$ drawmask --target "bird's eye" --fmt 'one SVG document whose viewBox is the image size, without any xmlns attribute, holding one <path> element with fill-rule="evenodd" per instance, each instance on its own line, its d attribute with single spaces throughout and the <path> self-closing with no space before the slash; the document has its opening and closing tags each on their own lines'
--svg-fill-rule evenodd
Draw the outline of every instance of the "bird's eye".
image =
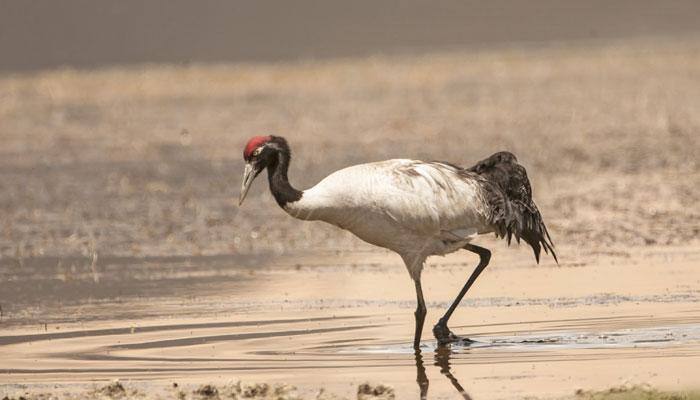
<svg viewBox="0 0 700 400">
<path fill-rule="evenodd" d="M 254 156 L 258 156 L 262 151 L 263 147 L 258 147 L 260 148 L 255 149 L 252 154 Z"/>
</svg>

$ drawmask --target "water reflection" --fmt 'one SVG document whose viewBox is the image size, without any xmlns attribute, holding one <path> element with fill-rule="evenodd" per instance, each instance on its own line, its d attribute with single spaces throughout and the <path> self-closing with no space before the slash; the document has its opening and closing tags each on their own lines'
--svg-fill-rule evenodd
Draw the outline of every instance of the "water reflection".
<svg viewBox="0 0 700 400">
<path fill-rule="evenodd" d="M 434 353 L 434 365 L 439 367 L 441 374 L 447 377 L 452 385 L 465 400 L 473 400 L 470 396 L 452 373 L 450 367 L 450 358 L 452 354 L 450 347 L 438 347 Z M 417 376 L 416 380 L 418 384 L 420 392 L 420 400 L 426 400 L 427 398 L 429 384 L 424 363 L 423 356 L 421 350 L 416 350 L 415 357 Z"/>
<path fill-rule="evenodd" d="M 419 387 L 421 400 L 426 400 L 429 386 L 429 381 L 426 374 L 426 370 L 424 365 L 422 353 L 420 349 L 417 349 L 415 353 L 415 357 L 417 373 L 417 382 Z"/>
</svg>

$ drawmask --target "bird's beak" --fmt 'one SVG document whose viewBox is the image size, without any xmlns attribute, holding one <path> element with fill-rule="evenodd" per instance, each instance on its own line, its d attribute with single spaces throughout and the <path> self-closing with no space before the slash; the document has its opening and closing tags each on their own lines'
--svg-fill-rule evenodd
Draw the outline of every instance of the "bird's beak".
<svg viewBox="0 0 700 400">
<path fill-rule="evenodd" d="M 257 175 L 256 168 L 250 163 L 246 163 L 243 177 L 241 190 L 239 200 L 239 206 L 242 204 L 250 188 L 252 183 Z"/>
</svg>

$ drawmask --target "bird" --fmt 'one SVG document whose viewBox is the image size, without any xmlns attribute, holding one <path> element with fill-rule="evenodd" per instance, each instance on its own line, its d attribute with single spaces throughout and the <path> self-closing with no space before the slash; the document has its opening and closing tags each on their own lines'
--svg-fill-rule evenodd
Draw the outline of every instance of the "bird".
<svg viewBox="0 0 700 400">
<path fill-rule="evenodd" d="M 435 255 L 444 255 L 464 249 L 479 256 L 478 264 L 449 308 L 432 328 L 439 347 L 458 342 L 471 343 L 470 339 L 457 336 L 448 327 L 449 319 L 467 292 L 490 262 L 491 251 L 471 242 L 480 235 L 493 233 L 510 245 L 513 237 L 519 244 L 521 239 L 532 248 L 538 264 L 542 249 L 558 263 L 553 243 L 539 210 L 532 198 L 532 189 L 525 169 L 511 152 L 500 151 L 466 168 L 445 161 L 423 161 L 411 159 L 393 159 L 350 166 L 332 173 L 309 189 L 299 190 L 290 185 L 288 171 L 291 161 L 291 151 L 287 140 L 279 135 L 254 136 L 246 143 L 243 153 L 245 164 L 239 202 L 241 207 L 253 182 L 262 171 L 267 170 L 269 188 L 278 205 L 291 216 L 301 220 L 325 222 L 350 232 L 365 242 L 393 251 L 401 257 L 415 286 L 417 304 L 415 312 L 414 349 L 419 350 L 427 310 L 421 284 L 421 273 L 428 257 Z"/>
</svg>

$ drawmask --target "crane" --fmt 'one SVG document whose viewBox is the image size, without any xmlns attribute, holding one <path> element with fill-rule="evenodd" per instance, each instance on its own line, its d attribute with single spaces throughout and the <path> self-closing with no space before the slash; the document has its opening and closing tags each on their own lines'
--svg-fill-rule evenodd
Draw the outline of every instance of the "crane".
<svg viewBox="0 0 700 400">
<path fill-rule="evenodd" d="M 287 141 L 281 136 L 256 136 L 249 140 L 244 149 L 245 168 L 239 202 L 241 206 L 255 178 L 266 168 L 271 192 L 279 206 L 291 216 L 302 220 L 323 221 L 349 231 L 364 241 L 393 251 L 400 255 L 415 285 L 417 302 L 413 348 L 419 349 L 427 310 L 421 285 L 421 275 L 426 259 L 433 255 L 443 255 L 464 249 L 479 255 L 479 263 L 453 302 L 433 328 L 433 333 L 439 345 L 471 340 L 455 335 L 448 327 L 448 321 L 464 296 L 490 261 L 491 251 L 471 243 L 478 235 L 492 233 L 510 243 L 513 237 L 518 241 L 523 240 L 531 246 L 538 264 L 542 248 L 557 261 L 553 243 L 538 209 L 532 199 L 532 191 L 525 169 L 511 152 L 498 152 L 466 169 L 447 162 L 394 159 L 351 166 L 332 173 L 313 187 L 303 191 L 295 189 L 288 180 L 288 170 L 291 160 L 291 152 Z"/>
</svg>

